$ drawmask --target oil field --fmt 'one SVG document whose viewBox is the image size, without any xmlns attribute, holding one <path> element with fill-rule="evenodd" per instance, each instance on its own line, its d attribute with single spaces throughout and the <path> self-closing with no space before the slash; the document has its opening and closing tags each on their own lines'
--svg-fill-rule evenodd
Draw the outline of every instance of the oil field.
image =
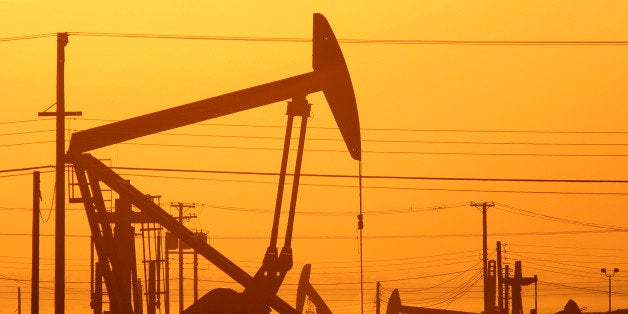
<svg viewBox="0 0 628 314">
<path fill-rule="evenodd" d="M 528 1 L 524 2 L 431 0 L 367 1 L 306 1 L 108 2 L 0 0 L 0 63 L 4 114 L 0 120 L 0 237 L 5 249 L 0 255 L 0 313 L 420 313 L 425 314 L 628 313 L 628 174 L 627 94 L 624 82 L 628 82 L 628 3 L 608 1 Z"/>
</svg>

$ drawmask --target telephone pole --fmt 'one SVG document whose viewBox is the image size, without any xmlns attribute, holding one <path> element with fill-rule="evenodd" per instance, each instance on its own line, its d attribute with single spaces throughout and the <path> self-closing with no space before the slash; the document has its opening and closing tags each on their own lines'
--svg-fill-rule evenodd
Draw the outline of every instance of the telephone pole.
<svg viewBox="0 0 628 314">
<path fill-rule="evenodd" d="M 471 202 L 470 206 L 478 208 L 481 206 L 482 210 L 483 228 L 483 258 L 484 296 L 484 313 L 492 313 L 494 308 L 494 304 L 489 304 L 490 297 L 489 292 L 494 290 L 488 287 L 489 283 L 488 278 L 488 259 L 487 236 L 487 209 L 494 206 L 494 202 L 487 202 L 479 203 Z"/>
<path fill-rule="evenodd" d="M 505 314 L 509 314 L 509 299 L 510 301 L 509 289 L 510 273 L 509 265 L 505 265 L 504 275 L 505 289 L 504 306 Z"/>
<path fill-rule="evenodd" d="M 376 282 L 376 314 L 380 314 L 381 307 L 380 304 L 381 300 L 380 299 L 380 281 Z"/>
<path fill-rule="evenodd" d="M 179 314 L 183 313 L 184 309 L 183 284 L 183 248 L 182 241 L 178 238 L 178 246 L 179 278 Z M 184 209 L 189 208 L 195 208 L 195 203 L 185 203 L 180 202 L 176 203 L 171 203 L 171 207 L 178 207 L 178 219 L 181 224 L 183 224 L 183 219 L 197 218 L 193 215 L 184 216 L 183 213 Z"/>
<path fill-rule="evenodd" d="M 32 229 L 32 260 L 31 289 L 31 314 L 39 314 L 39 254 L 40 253 L 39 249 L 40 223 L 39 225 L 40 205 L 41 194 L 40 191 L 40 171 L 33 171 L 33 206 Z"/>
<path fill-rule="evenodd" d="M 504 284 L 502 268 L 502 251 L 501 247 L 502 247 L 501 241 L 497 241 L 496 249 L 497 253 L 497 267 L 498 297 L 498 310 L 501 314 L 504 310 Z"/>
<path fill-rule="evenodd" d="M 39 112 L 39 116 L 56 116 L 56 164 L 55 171 L 56 175 L 55 186 L 56 193 L 55 194 L 55 314 L 63 314 L 65 311 L 64 303 L 65 297 L 65 242 L 65 182 L 64 178 L 65 174 L 65 117 L 82 115 L 80 112 L 65 112 L 64 76 L 65 48 L 68 42 L 68 33 L 57 33 L 57 57 L 56 61 L 57 65 L 56 82 L 56 112 Z"/>
</svg>

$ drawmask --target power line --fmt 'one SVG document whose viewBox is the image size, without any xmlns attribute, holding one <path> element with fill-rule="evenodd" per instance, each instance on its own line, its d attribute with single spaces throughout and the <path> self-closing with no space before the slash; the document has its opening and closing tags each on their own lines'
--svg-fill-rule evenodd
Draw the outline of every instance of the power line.
<svg viewBox="0 0 628 314">
<path fill-rule="evenodd" d="M 358 38 L 349 38 L 347 39 L 338 39 L 339 43 L 354 44 L 381 44 L 404 45 L 453 45 L 490 46 L 624 46 L 628 45 L 628 41 L 567 41 L 555 40 L 551 41 L 533 40 L 460 40 L 406 39 L 380 39 Z M 295 43 L 304 43 L 311 42 L 311 38 L 289 37 L 270 37 L 248 36 L 209 36 L 191 35 L 171 34 L 137 33 L 94 32 L 93 32 L 68 32 L 69 35 L 77 36 L 92 37 L 129 38 L 157 39 L 198 40 L 223 41 L 274 42 Z M 52 36 L 52 34 L 31 35 L 32 36 Z"/>
<path fill-rule="evenodd" d="M 562 253 L 546 252 L 540 253 L 525 251 L 509 251 L 514 253 L 535 254 L 551 255 L 558 256 L 570 256 L 575 257 L 573 256 L 584 257 L 592 257 L 592 255 L 590 254 L 586 254 L 566 253 Z M 595 257 L 600 258 L 613 258 L 628 259 L 628 256 L 614 255 L 604 255 L 596 254 Z"/>
<path fill-rule="evenodd" d="M 417 155 L 437 155 L 472 156 L 516 156 L 539 157 L 616 157 L 623 158 L 628 157 L 628 154 L 568 154 L 546 153 L 498 153 L 484 152 L 480 153 L 474 152 L 441 152 L 419 151 L 406 151 L 384 150 L 362 150 L 362 153 L 373 154 Z M 195 148 L 229 149 L 250 150 L 277 151 L 281 151 L 283 148 L 269 147 L 227 146 L 209 145 L 181 144 L 146 143 L 131 142 L 124 142 L 119 145 L 155 146 L 158 147 L 172 147 Z M 346 153 L 346 150 L 334 149 L 308 149 L 304 149 L 309 152 L 323 152 Z"/>
<path fill-rule="evenodd" d="M 493 193 L 533 194 L 571 195 L 593 195 L 616 196 L 628 196 L 628 193 L 620 192 L 580 192 L 558 191 L 540 191 L 518 190 L 498 190 L 476 189 L 433 188 L 427 188 L 392 186 L 382 186 L 366 185 L 362 188 L 369 189 L 400 190 L 415 191 L 429 191 L 452 192 L 470 192 Z M 122 175 L 138 177 L 143 177 L 169 179 L 196 180 L 205 181 L 228 182 L 262 184 L 276 184 L 276 182 L 267 181 L 245 180 L 221 179 L 210 178 L 190 177 L 155 175 L 147 175 L 127 173 L 120 174 Z M 355 189 L 357 185 L 327 184 L 305 183 L 299 183 L 303 186 L 311 186 L 329 188 L 348 188 Z"/>
<path fill-rule="evenodd" d="M 608 142 L 602 143 L 584 143 L 580 142 L 576 143 L 552 142 L 514 142 L 510 141 L 506 142 L 468 141 L 453 141 L 431 140 L 394 140 L 386 139 L 382 140 L 366 139 L 362 139 L 361 142 L 384 143 L 403 143 L 426 144 L 454 144 L 458 145 L 462 144 L 483 145 L 517 145 L 540 146 L 628 146 L 628 143 L 612 143 Z M 160 132 L 153 135 L 170 136 L 206 137 L 221 138 L 254 139 L 256 140 L 260 139 L 283 140 L 283 137 L 273 136 L 237 135 L 214 134 L 184 133 Z M 326 141 L 341 142 L 342 138 L 308 138 L 308 141 Z M 24 134 L 22 133 L 13 133 L 9 134 L 0 134 L 1 135 L 5 135 Z M 83 130 L 77 129 L 73 129 L 72 132 L 77 132 Z M 42 131 L 35 131 L 33 132 L 28 132 L 26 133 L 44 132 Z M 49 132 L 53 130 L 45 130 Z"/>
<path fill-rule="evenodd" d="M 432 206 L 419 208 L 413 207 L 402 209 L 369 210 L 368 215 L 379 215 L 402 214 L 408 214 L 420 212 L 441 210 L 445 209 L 456 208 L 467 206 L 466 202 L 465 203 L 452 204 Z M 275 212 L 271 209 L 255 208 L 251 208 L 231 206 L 208 204 L 200 204 L 200 206 L 212 208 L 232 211 L 256 213 L 268 214 L 272 214 Z M 337 210 L 315 211 L 304 209 L 299 211 L 299 215 L 316 216 L 352 216 L 356 214 L 355 211 L 341 211 Z"/>
<path fill-rule="evenodd" d="M 492 178 L 470 177 L 437 177 L 415 176 L 401 176 L 379 175 L 363 175 L 363 179 L 387 179 L 410 180 L 424 180 L 447 181 L 478 181 L 501 182 L 535 182 L 558 183 L 628 183 L 628 180 L 584 179 L 551 179 L 529 178 Z M 137 167 L 112 167 L 112 169 L 145 171 L 166 172 L 197 173 L 229 174 L 242 175 L 278 176 L 278 173 L 272 172 L 240 171 L 207 170 L 197 169 L 158 168 Z M 310 173 L 305 173 L 300 176 L 313 177 L 341 178 L 356 179 L 357 175 L 330 174 Z"/>
<path fill-rule="evenodd" d="M 558 249 L 579 250 L 596 250 L 617 251 L 628 251 L 628 249 L 612 248 L 587 247 L 564 246 L 539 245 L 525 244 L 511 243 L 510 242 L 506 245 L 513 246 L 532 247 L 545 248 Z"/>
<path fill-rule="evenodd" d="M 45 130 L 29 131 L 20 132 L 6 133 L 1 133 L 0 136 L 4 136 L 21 135 L 28 134 L 41 133 L 54 131 L 54 129 L 49 129 Z"/>
<path fill-rule="evenodd" d="M 455 233 L 451 234 L 399 234 L 377 235 L 368 235 L 363 237 L 366 239 L 380 240 L 385 239 L 420 239 L 463 238 L 477 238 L 482 236 L 481 234 L 467 233 Z M 529 232 L 502 232 L 490 233 L 490 236 L 500 236 L 504 237 L 513 236 L 540 236 L 563 235 L 594 234 L 598 234 L 622 232 L 628 232 L 619 230 L 569 230 L 565 231 L 551 231 Z M 295 238 L 307 240 L 356 240 L 356 235 L 301 235 Z M 265 235 L 212 235 L 212 239 L 229 240 L 265 240 L 269 237 Z M 31 233 L 0 233 L 0 236 L 31 236 Z M 65 236 L 72 238 L 90 238 L 90 235 L 71 234 Z M 53 237 L 53 234 L 41 234 L 42 237 Z"/>
<path fill-rule="evenodd" d="M 50 169 L 55 167 L 51 165 L 47 165 L 45 166 L 37 166 L 20 168 L 8 169 L 4 169 L 0 170 L 0 173 L 15 172 L 22 171 L 26 171 L 44 169 Z"/>
<path fill-rule="evenodd" d="M 24 35 L 20 36 L 8 37 L 0 38 L 0 42 L 18 41 L 21 40 L 33 39 L 49 37 L 56 36 L 56 33 L 42 33 L 44 34 L 40 34 Z"/>
<path fill-rule="evenodd" d="M 442 155 L 465 156 L 501 156 L 506 157 L 510 156 L 515 157 L 519 156 L 530 157 L 580 157 L 603 158 L 627 158 L 628 154 L 570 154 L 548 153 L 490 153 L 485 152 L 481 153 L 473 152 L 441 152 L 419 151 L 406 151 L 384 150 L 362 150 L 362 153 L 373 154 L 417 155 Z M 189 144 L 175 144 L 153 143 L 125 142 L 119 143 L 119 145 L 153 146 L 158 147 L 171 147 L 194 148 L 228 149 L 249 150 L 277 151 L 281 151 L 283 148 L 269 147 L 226 146 Z M 36 141 L 30 142 L 4 144 L 0 144 L 0 147 L 18 146 L 49 143 L 53 143 L 55 141 Z M 305 149 L 309 152 L 321 152 L 346 153 L 346 150 L 334 149 Z"/>
<path fill-rule="evenodd" d="M 459 181 L 476 181 L 499 182 L 529 182 L 554 183 L 628 183 L 628 180 L 592 179 L 552 179 L 530 178 L 494 178 L 472 177 L 438 177 L 416 176 L 369 175 L 363 175 L 363 179 L 408 180 Z M 272 172 L 248 171 L 237 171 L 217 170 L 195 169 L 167 168 L 137 167 L 111 167 L 112 169 L 138 171 L 170 172 L 187 173 L 227 174 L 238 175 L 278 176 L 278 173 Z M 306 177 L 340 178 L 355 179 L 357 175 L 333 174 L 311 173 L 300 174 Z M 45 166 L 40 166 L 21 168 L 0 170 L 0 173 L 7 172 L 13 172 L 53 168 L 52 164 Z M 442 206 L 462 205 L 461 204 L 450 204 Z M 500 204 L 503 206 L 510 206 L 505 204 Z M 417 208 L 412 209 L 417 211 Z"/>
<path fill-rule="evenodd" d="M 405 190 L 424 191 L 463 192 L 500 193 L 527 194 L 579 195 L 627 196 L 628 193 L 620 192 L 586 192 L 552 191 L 505 190 L 469 189 L 439 188 L 423 188 L 403 186 L 385 186 L 365 185 L 364 188 L 369 189 Z M 628 183 L 628 180 L 598 180 L 578 179 L 574 180 L 560 179 L 537 179 L 495 178 L 474 178 L 452 177 L 413 177 L 391 176 L 364 176 L 365 178 L 378 179 L 430 180 L 449 181 L 491 181 L 514 182 L 553 182 L 576 183 Z M 228 171 L 202 170 L 180 169 L 152 168 L 126 167 L 111 167 L 116 169 L 137 170 L 175 172 L 221 173 L 222 174 L 244 174 L 270 176 L 275 176 L 275 173 L 267 172 L 250 172 Z M 213 178 L 187 177 L 141 174 L 127 173 L 122 175 L 141 177 L 210 181 L 263 184 L 276 184 L 276 182 L 251 180 L 217 179 Z M 301 185 L 324 187 L 357 188 L 355 185 L 304 183 Z M 352 178 L 352 175 L 315 174 L 303 174 L 303 176 Z M 27 173 L 22 174 L 0 176 L 0 178 L 7 177 L 30 175 Z M 22 171 L 22 167 L 19 169 L 8 169 L 0 172 Z M 407 212 L 412 212 L 414 208 L 410 208 Z M 52 166 L 40 166 L 43 168 L 48 168 Z M 425 208 L 421 210 L 431 210 Z M 23 168 L 24 171 L 29 169 Z"/>
<path fill-rule="evenodd" d="M 609 291 L 595 289 L 579 287 L 572 286 L 563 284 L 544 281 L 539 281 L 539 283 L 540 283 L 552 286 L 570 289 L 574 290 L 578 290 L 592 293 L 607 294 L 608 292 Z M 628 295 L 628 293 L 614 292 L 612 293 L 615 295 Z"/>
<path fill-rule="evenodd" d="M 570 219 L 567 219 L 548 215 L 535 212 L 514 207 L 509 205 L 497 203 L 499 209 L 504 210 L 511 209 L 516 213 L 540 219 L 554 221 L 582 226 L 591 227 L 614 230 L 628 231 L 628 228 L 624 227 L 598 224 Z"/>
<path fill-rule="evenodd" d="M 392 131 L 415 132 L 438 132 L 475 133 L 524 133 L 547 134 L 628 134 L 628 131 L 607 131 L 585 130 L 500 130 L 478 129 L 429 129 L 407 128 L 373 128 L 361 127 L 361 130 L 366 131 Z M 285 125 L 274 125 L 244 124 L 220 123 L 206 122 L 204 123 L 198 123 L 198 125 L 213 126 L 240 127 L 263 128 L 285 128 Z M 71 118 L 77 120 L 111 122 L 116 122 L 122 120 L 116 119 L 79 118 Z M 308 129 L 318 129 L 337 130 L 337 127 L 324 127 L 308 126 Z"/>
<path fill-rule="evenodd" d="M 566 266 L 582 269 L 586 269 L 588 270 L 595 269 L 595 267 L 566 263 L 561 260 L 562 261 L 556 261 L 545 259 L 540 258 L 536 258 L 524 255 L 511 252 L 507 252 L 513 256 L 522 258 L 527 261 L 532 260 L 544 262 Z M 576 269 L 570 268 L 563 268 L 555 267 L 557 268 L 565 270 L 574 270 Z"/>
<path fill-rule="evenodd" d="M 23 123 L 38 122 L 49 120 L 53 120 L 55 118 L 42 118 L 40 119 L 21 120 L 17 120 L 0 122 L 0 125 L 11 124 Z"/>
<path fill-rule="evenodd" d="M 18 143 L 4 144 L 0 144 L 0 147 L 4 147 L 19 146 L 29 145 L 38 144 L 50 143 L 54 143 L 56 141 L 50 140 L 52 141 L 42 141 L 26 142 Z"/>
</svg>

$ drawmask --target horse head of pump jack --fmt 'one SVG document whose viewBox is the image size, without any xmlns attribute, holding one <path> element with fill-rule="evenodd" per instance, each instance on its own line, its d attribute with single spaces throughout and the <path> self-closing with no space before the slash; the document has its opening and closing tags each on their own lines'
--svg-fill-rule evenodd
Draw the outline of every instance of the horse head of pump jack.
<svg viewBox="0 0 628 314">
<path fill-rule="evenodd" d="M 67 153 L 69 158 L 88 151 L 144 136 L 255 108 L 284 100 L 303 97 L 315 92 L 323 91 L 343 138 L 352 157 L 357 160 L 361 160 L 361 145 L 359 119 L 354 91 L 345 61 L 335 36 L 324 16 L 320 14 L 314 14 L 313 39 L 313 72 L 303 74 L 198 101 L 77 132 L 72 135 Z"/>
</svg>

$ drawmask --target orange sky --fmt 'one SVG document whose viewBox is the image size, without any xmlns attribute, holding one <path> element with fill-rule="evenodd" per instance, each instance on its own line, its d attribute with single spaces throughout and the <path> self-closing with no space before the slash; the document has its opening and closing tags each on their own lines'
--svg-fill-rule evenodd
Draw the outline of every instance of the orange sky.
<svg viewBox="0 0 628 314">
<path fill-rule="evenodd" d="M 628 80 L 628 47 L 620 46 L 411 45 L 407 44 L 343 43 L 342 48 L 353 80 L 363 132 L 363 167 L 365 175 L 438 177 L 625 180 L 627 133 L 573 133 L 585 131 L 626 132 L 624 103 L 628 100 L 622 83 Z M 401 297 L 406 303 L 425 307 L 475 275 L 472 271 L 438 289 L 416 291 L 449 280 L 453 275 L 417 280 L 398 280 L 472 269 L 481 255 L 481 214 L 469 205 L 425 211 L 414 210 L 471 202 L 495 201 L 498 206 L 489 210 L 489 246 L 494 257 L 495 240 L 505 242 L 509 264 L 522 259 L 524 276 L 539 274 L 539 312 L 556 313 L 571 298 L 591 311 L 605 311 L 607 307 L 606 291 L 606 280 L 599 272 L 600 267 L 628 269 L 627 233 L 522 216 L 512 208 L 601 225 L 628 226 L 626 183 L 543 183 L 368 179 L 364 181 L 366 313 L 374 313 L 374 281 L 382 281 L 387 299 L 393 288 L 402 288 Z M 516 5 L 501 1 L 462 2 L 458 1 L 305 1 L 198 3 L 174 5 L 164 1 L 101 4 L 79 1 L 0 1 L 0 38 L 67 31 L 229 36 L 310 38 L 313 11 L 325 14 L 339 39 L 595 41 L 622 41 L 628 31 L 627 4 L 619 1 L 530 1 Z M 67 122 L 68 129 L 83 129 L 197 100 L 311 71 L 311 46 L 307 43 L 148 39 L 72 36 L 66 50 L 66 109 L 83 111 L 83 118 Z M 274 172 L 279 170 L 281 139 L 250 139 L 243 136 L 283 137 L 285 104 L 280 103 L 174 131 L 187 136 L 155 135 L 94 151 L 96 157 L 111 159 L 114 166 Z M 356 285 L 342 285 L 359 281 L 356 218 L 358 193 L 356 180 L 303 177 L 300 192 L 294 244 L 295 266 L 279 293 L 292 305 L 299 271 L 304 263 L 313 263 L 312 281 L 336 313 L 359 313 L 359 292 Z M 253 273 L 262 260 L 273 216 L 240 209 L 273 209 L 276 187 L 272 177 L 120 171 L 145 193 L 162 195 L 164 203 L 183 201 L 205 204 L 194 210 L 199 217 L 188 225 L 209 231 L 212 245 Z M 54 129 L 54 121 L 5 123 L 33 119 L 55 101 L 55 37 L 0 43 L 0 73 L 3 113 L 0 123 L 0 170 L 54 164 L 54 143 L 14 146 L 10 144 L 55 140 L 53 131 L 15 135 L 6 134 Z M 29 236 L 32 221 L 28 209 L 31 205 L 31 178 L 26 171 L 23 176 L 0 177 L 0 224 L 5 251 L 0 258 L 0 276 L 28 280 L 24 283 L 0 279 L 0 306 L 15 308 L 16 286 L 24 289 L 23 309 L 29 310 Z M 308 96 L 313 109 L 303 167 L 303 173 L 357 174 L 358 165 L 345 150 L 323 95 Z M 67 308 L 88 312 L 87 294 L 89 243 L 85 237 L 68 238 L 68 281 Z M 52 236 L 42 238 L 42 313 L 52 313 L 53 255 Z M 480 283 L 447 308 L 471 312 L 482 308 Z M 67 214 L 68 234 L 87 235 L 89 231 L 83 212 L 74 209 Z M 621 271 L 615 278 L 613 308 L 628 307 L 628 287 Z M 42 174 L 43 209 L 46 216 L 53 202 L 53 174 Z M 204 279 L 225 280 L 203 261 Z M 537 232 L 587 231 L 602 230 L 594 233 L 528 235 Z M 533 303 L 530 288 L 524 290 L 524 310 L 529 310 Z M 54 216 L 42 225 L 42 233 L 53 234 Z M 544 132 L 475 132 L 471 130 L 540 131 Z M 205 281 L 200 286 L 205 291 L 216 287 Z M 237 149 L 216 147 L 262 147 L 267 149 Z M 336 215 L 311 215 L 307 212 L 340 213 Z M 610 144 L 614 145 L 563 145 L 571 143 Z M 585 290 L 564 289 L 556 285 L 574 286 Z M 404 213 L 380 214 L 403 209 Z"/>
</svg>

